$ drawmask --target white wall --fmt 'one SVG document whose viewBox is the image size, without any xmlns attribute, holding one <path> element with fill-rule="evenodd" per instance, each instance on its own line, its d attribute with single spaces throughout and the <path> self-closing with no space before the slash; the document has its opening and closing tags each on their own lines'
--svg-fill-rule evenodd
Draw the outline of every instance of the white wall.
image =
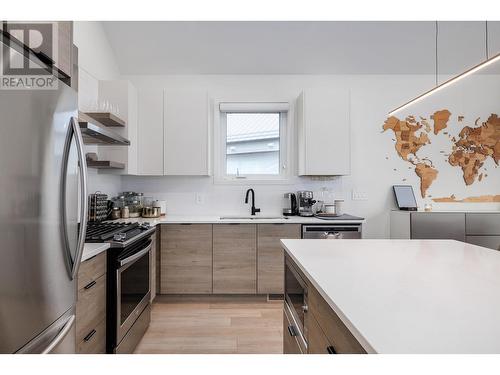
<svg viewBox="0 0 500 375">
<path fill-rule="evenodd" d="M 117 79 L 120 73 L 113 53 L 103 29 L 101 22 L 89 21 L 74 21 L 74 44 L 78 47 L 79 59 L 79 88 L 78 92 L 79 98 L 79 109 L 83 110 L 89 107 L 92 101 L 96 100 L 98 95 L 98 81 Z M 91 193 L 98 191 L 112 195 L 117 194 L 120 190 L 121 181 L 120 176 L 102 174 L 98 174 L 97 170 L 89 168 L 88 191 Z M 97 152 L 97 146 L 86 146 L 86 152 Z"/>
</svg>

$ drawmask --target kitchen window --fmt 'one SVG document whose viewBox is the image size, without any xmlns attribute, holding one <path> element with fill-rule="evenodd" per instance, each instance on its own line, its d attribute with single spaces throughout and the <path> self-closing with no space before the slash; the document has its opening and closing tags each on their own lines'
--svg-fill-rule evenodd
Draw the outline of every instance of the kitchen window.
<svg viewBox="0 0 500 375">
<path fill-rule="evenodd" d="M 288 103 L 219 103 L 219 110 L 220 118 L 217 151 L 217 166 L 216 177 L 219 182 L 256 181 L 285 181 L 288 177 L 288 156 L 287 152 L 288 138 Z"/>
</svg>

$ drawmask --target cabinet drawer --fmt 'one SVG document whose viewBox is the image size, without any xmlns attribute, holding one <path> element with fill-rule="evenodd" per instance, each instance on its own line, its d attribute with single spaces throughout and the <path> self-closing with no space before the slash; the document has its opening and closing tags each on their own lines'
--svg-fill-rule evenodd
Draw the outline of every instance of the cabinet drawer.
<svg viewBox="0 0 500 375">
<path fill-rule="evenodd" d="M 336 352 L 340 354 L 346 354 L 350 353 L 357 354 L 366 353 L 366 352 L 343 323 L 334 311 L 330 307 L 323 298 L 313 286 L 309 284 L 308 291 L 308 302 L 309 310 L 308 314 L 312 314 L 321 329 L 324 333 L 329 343 L 334 346 Z"/>
<path fill-rule="evenodd" d="M 308 354 L 336 354 L 336 349 L 331 344 L 316 320 L 312 314 L 306 314 L 306 324 L 308 327 L 307 334 L 308 350 Z"/>
<path fill-rule="evenodd" d="M 466 238 L 466 242 L 472 244 L 488 248 L 495 250 L 500 250 L 500 235 L 498 236 L 490 236 L 480 235 L 478 236 L 467 236 Z"/>
<path fill-rule="evenodd" d="M 411 239 L 452 239 L 460 241 L 465 241 L 465 213 L 437 213 L 417 212 L 415 213 L 411 213 Z"/>
<path fill-rule="evenodd" d="M 500 213 L 466 213 L 466 235 L 500 235 Z"/>
<path fill-rule="evenodd" d="M 96 256 L 85 261 L 81 263 L 80 268 L 78 274 L 78 289 L 80 290 L 106 273 L 106 250 Z"/>
<path fill-rule="evenodd" d="M 106 350 L 106 321 L 104 318 L 96 327 L 91 329 L 87 332 L 82 340 L 78 341 L 77 346 L 77 354 L 105 354 Z"/>
<path fill-rule="evenodd" d="M 106 317 L 106 275 L 103 275 L 92 283 L 83 288 L 78 291 L 78 300 L 76 310 L 76 330 L 77 342 L 79 342 Z"/>
<path fill-rule="evenodd" d="M 286 310 L 287 308 L 285 304 L 283 312 L 283 354 L 303 354 L 300 346 L 298 342 L 298 330 L 292 322 L 292 320 Z"/>
<path fill-rule="evenodd" d="M 280 239 L 298 239 L 301 235 L 301 224 L 258 224 L 257 243 L 257 290 L 259 294 L 284 294 L 284 254 L 280 243 Z"/>
</svg>

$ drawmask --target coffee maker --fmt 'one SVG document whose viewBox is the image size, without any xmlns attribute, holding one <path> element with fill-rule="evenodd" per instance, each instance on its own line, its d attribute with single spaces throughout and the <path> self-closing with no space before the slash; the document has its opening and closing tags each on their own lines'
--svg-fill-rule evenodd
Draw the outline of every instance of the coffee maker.
<svg viewBox="0 0 500 375">
<path fill-rule="evenodd" d="M 311 191 L 298 191 L 297 193 L 298 207 L 298 212 L 299 216 L 312 216 L 314 215 L 313 210 L 313 206 L 316 202 L 313 198 L 313 192 Z"/>
<path fill-rule="evenodd" d="M 283 197 L 284 198 L 283 215 L 284 216 L 292 216 L 297 215 L 297 199 L 295 193 L 285 193 Z"/>
</svg>

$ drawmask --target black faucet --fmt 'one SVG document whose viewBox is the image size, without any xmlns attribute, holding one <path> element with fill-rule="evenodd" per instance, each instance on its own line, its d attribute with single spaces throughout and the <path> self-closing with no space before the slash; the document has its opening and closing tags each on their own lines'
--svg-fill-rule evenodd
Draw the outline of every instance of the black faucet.
<svg viewBox="0 0 500 375">
<path fill-rule="evenodd" d="M 245 203 L 248 204 L 249 193 L 251 192 L 252 194 L 252 202 L 251 211 L 251 215 L 254 216 L 255 214 L 256 213 L 261 211 L 260 208 L 255 208 L 255 194 L 254 190 L 250 188 L 246 192 Z"/>
</svg>

